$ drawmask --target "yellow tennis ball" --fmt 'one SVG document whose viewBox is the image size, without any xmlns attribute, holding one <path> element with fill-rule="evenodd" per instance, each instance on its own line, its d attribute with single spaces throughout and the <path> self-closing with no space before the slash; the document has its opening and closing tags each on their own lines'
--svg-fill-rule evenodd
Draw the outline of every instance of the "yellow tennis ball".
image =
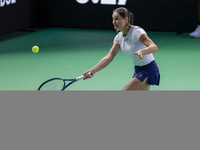
<svg viewBox="0 0 200 150">
<path fill-rule="evenodd" d="M 39 51 L 39 47 L 37 46 L 33 46 L 32 49 L 33 54 L 34 53 L 38 53 Z"/>
</svg>

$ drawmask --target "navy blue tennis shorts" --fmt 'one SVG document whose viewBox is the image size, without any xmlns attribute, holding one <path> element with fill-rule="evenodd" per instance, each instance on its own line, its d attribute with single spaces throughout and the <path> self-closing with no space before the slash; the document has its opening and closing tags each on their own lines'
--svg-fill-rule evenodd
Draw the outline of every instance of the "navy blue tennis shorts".
<svg viewBox="0 0 200 150">
<path fill-rule="evenodd" d="M 143 82 L 145 78 L 146 79 L 148 76 L 147 83 L 147 84 L 154 85 L 159 85 L 160 79 L 160 75 L 158 67 L 154 59 L 152 62 L 144 66 L 135 66 L 135 71 L 133 77 L 135 77 L 139 79 L 139 80 Z"/>
</svg>

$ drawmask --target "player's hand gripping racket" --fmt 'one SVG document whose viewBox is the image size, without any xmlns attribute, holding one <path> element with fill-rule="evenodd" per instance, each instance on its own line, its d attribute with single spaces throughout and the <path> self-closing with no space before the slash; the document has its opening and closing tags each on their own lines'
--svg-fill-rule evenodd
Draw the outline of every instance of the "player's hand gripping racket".
<svg viewBox="0 0 200 150">
<path fill-rule="evenodd" d="M 38 91 L 40 91 L 47 90 L 47 91 L 51 90 L 56 91 L 56 90 L 61 91 L 65 90 L 68 86 L 75 82 L 84 78 L 83 74 L 82 76 L 77 77 L 73 79 L 69 79 L 57 78 L 53 78 L 48 80 L 44 82 L 39 86 Z M 93 74 L 89 72 L 90 73 L 88 73 L 91 78 Z M 67 85 L 66 81 L 70 81 L 69 82 Z"/>
</svg>

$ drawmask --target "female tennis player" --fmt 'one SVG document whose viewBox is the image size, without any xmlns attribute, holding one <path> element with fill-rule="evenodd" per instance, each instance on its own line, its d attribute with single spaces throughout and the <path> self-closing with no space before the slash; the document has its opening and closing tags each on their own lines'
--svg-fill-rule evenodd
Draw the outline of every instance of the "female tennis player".
<svg viewBox="0 0 200 150">
<path fill-rule="evenodd" d="M 135 66 L 135 71 L 132 78 L 125 86 L 122 90 L 150 90 L 150 86 L 153 85 L 159 85 L 160 77 L 160 75 L 158 67 L 155 61 L 155 59 L 152 53 L 156 52 L 159 50 L 158 49 L 154 42 L 150 39 L 145 31 L 145 30 L 138 26 L 134 26 L 133 23 L 133 14 L 127 9 L 123 7 L 121 7 L 114 10 L 112 15 L 114 28 L 117 30 L 118 34 L 115 36 L 113 44 L 110 50 L 106 56 L 99 61 L 99 63 L 89 70 L 83 73 L 85 77 L 82 79 L 86 79 L 92 77 L 87 73 L 90 72 L 93 74 L 97 73 L 99 71 L 104 68 L 111 62 L 118 52 L 120 48 L 124 54 L 128 55 L 132 58 L 134 66 Z"/>
</svg>

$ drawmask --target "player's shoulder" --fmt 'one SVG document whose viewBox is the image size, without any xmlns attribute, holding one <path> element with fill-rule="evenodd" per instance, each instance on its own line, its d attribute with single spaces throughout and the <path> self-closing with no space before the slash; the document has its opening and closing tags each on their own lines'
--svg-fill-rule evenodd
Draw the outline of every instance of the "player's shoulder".
<svg viewBox="0 0 200 150">
<path fill-rule="evenodd" d="M 132 26 L 132 35 L 139 36 L 142 34 L 147 34 L 145 30 L 141 27 L 137 26 Z"/>
<path fill-rule="evenodd" d="M 136 31 L 140 30 L 145 31 L 142 27 L 138 26 L 131 25 L 131 27 L 133 32 Z"/>
<path fill-rule="evenodd" d="M 123 36 L 123 35 L 122 31 L 120 31 L 116 34 L 115 38 L 121 39 Z"/>
<path fill-rule="evenodd" d="M 121 32 L 120 30 L 117 34 L 117 36 L 123 36 L 122 30 Z"/>
</svg>

